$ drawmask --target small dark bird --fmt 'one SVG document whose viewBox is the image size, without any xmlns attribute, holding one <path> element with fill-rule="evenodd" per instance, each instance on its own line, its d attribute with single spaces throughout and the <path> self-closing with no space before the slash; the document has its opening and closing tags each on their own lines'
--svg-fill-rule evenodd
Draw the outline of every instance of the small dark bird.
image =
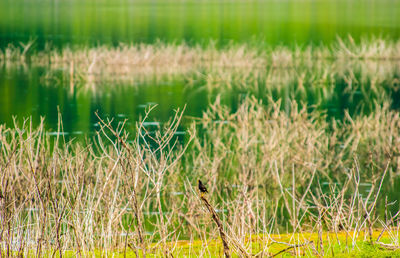
<svg viewBox="0 0 400 258">
<path fill-rule="evenodd" d="M 200 191 L 202 196 L 206 193 L 208 193 L 207 189 L 203 183 L 199 180 L 198 181 L 198 187 Z"/>
</svg>

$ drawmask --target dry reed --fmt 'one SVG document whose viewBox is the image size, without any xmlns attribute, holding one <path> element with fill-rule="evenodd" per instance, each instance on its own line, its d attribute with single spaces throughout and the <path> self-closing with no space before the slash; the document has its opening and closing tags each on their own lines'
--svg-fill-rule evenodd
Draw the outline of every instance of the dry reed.
<svg viewBox="0 0 400 258">
<path fill-rule="evenodd" d="M 222 247 L 212 245 L 212 240 L 218 238 L 219 230 L 223 230 L 232 251 L 243 256 L 271 256 L 278 253 L 274 246 L 286 245 L 285 252 L 323 256 L 331 253 L 333 243 L 342 247 L 341 252 L 347 253 L 357 248 L 365 240 L 373 245 L 398 247 L 398 208 L 395 204 L 379 202 L 387 193 L 386 188 L 398 175 L 400 140 L 400 119 L 398 113 L 390 110 L 387 106 L 378 107 L 375 112 L 367 116 L 348 117 L 341 123 L 328 121 L 316 111 L 309 113 L 292 102 L 289 113 L 282 111 L 279 102 L 271 102 L 267 107 L 255 99 L 247 98 L 234 113 L 216 101 L 198 122 L 190 128 L 187 141 L 183 145 L 173 136 L 182 117 L 181 111 L 165 126 L 152 133 L 141 123 L 137 123 L 135 141 L 128 141 L 129 135 L 122 122 L 115 128 L 111 126 L 111 121 L 100 119 L 101 128 L 95 141 L 89 141 L 85 144 L 65 141 L 61 134 L 55 138 L 46 134 L 43 121 L 37 129 L 27 120 L 13 128 L 0 127 L 1 165 L 0 206 L 0 235 L 1 255 L 28 255 L 66 254 L 72 249 L 75 255 L 84 256 L 92 254 L 109 255 L 114 252 L 133 253 L 139 256 L 153 255 L 168 256 L 186 255 L 207 256 L 222 253 Z M 199 177 L 206 179 L 210 201 L 216 204 L 214 209 L 223 224 L 219 229 L 215 227 L 194 187 Z M 191 243 L 201 240 L 201 246 L 191 245 L 185 252 L 178 247 L 181 239 L 187 239 Z M 380 228 L 385 232 L 385 242 L 373 232 Z M 273 234 L 288 233 L 287 238 L 280 240 Z"/>
<path fill-rule="evenodd" d="M 67 80 L 77 83 L 84 83 L 94 86 L 110 80 L 129 81 L 141 81 L 151 78 L 162 80 L 178 75 L 188 75 L 188 80 L 203 79 L 207 86 L 212 88 L 231 85 L 237 80 L 242 87 L 257 87 L 251 81 L 259 81 L 261 77 L 268 84 L 273 85 L 277 83 L 283 85 L 290 80 L 301 81 L 305 76 L 316 83 L 329 84 L 329 80 L 336 74 L 351 78 L 351 72 L 355 67 L 359 67 L 363 74 L 369 78 L 375 78 L 378 82 L 388 77 L 386 73 L 397 73 L 400 59 L 400 42 L 396 42 L 382 39 L 363 40 L 356 44 L 352 38 L 344 40 L 339 38 L 337 42 L 328 46 L 300 47 L 291 48 L 282 46 L 274 47 L 263 44 L 258 46 L 243 44 L 232 44 L 219 48 L 212 42 L 205 46 L 189 46 L 185 44 L 169 44 L 160 42 L 152 45 L 140 44 L 129 45 L 123 44 L 117 47 L 102 46 L 93 48 L 81 48 L 75 49 L 65 48 L 60 50 L 50 49 L 35 51 L 32 42 L 18 46 L 10 46 L 0 52 L 0 63 L 8 67 L 15 65 L 33 64 L 47 67 L 48 72 L 44 79 L 52 81 L 57 71 L 64 71 Z M 313 76 L 308 75 L 309 70 L 313 71 Z"/>
</svg>

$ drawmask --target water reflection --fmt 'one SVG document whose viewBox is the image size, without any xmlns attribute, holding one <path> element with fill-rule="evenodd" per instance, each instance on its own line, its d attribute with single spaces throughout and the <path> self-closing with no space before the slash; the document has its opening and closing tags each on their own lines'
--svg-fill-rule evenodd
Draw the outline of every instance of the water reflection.
<svg viewBox="0 0 400 258">
<path fill-rule="evenodd" d="M 58 78 L 61 83 L 53 84 L 43 81 L 43 77 L 46 73 L 46 69 L 42 67 L 31 67 L 27 69 L 16 66 L 12 68 L 0 69 L 0 122 L 12 127 L 14 116 L 19 121 L 27 117 L 31 117 L 34 125 L 39 124 L 41 116 L 45 117 L 46 124 L 50 135 L 59 135 L 58 129 L 58 118 L 57 107 L 63 119 L 63 127 L 65 134 L 81 137 L 94 132 L 99 129 L 98 119 L 95 114 L 96 110 L 102 118 L 113 118 L 116 124 L 128 118 L 127 128 L 132 129 L 139 118 L 144 115 L 146 108 L 153 105 L 158 105 L 151 113 L 145 126 L 159 126 L 161 122 L 168 121 L 174 114 L 175 109 L 186 106 L 185 115 L 192 116 L 200 116 L 202 111 L 207 107 L 207 92 L 201 91 L 194 95 L 185 90 L 185 82 L 180 78 L 176 78 L 164 85 L 159 85 L 150 79 L 146 84 L 136 85 L 129 83 L 110 83 L 102 86 L 103 89 L 100 94 L 90 91 L 70 92 L 66 81 L 61 72 Z"/>
<path fill-rule="evenodd" d="M 231 41 L 247 41 L 253 37 L 263 39 L 270 44 L 284 44 L 288 45 L 312 43 L 316 44 L 333 42 L 337 36 L 345 37 L 350 34 L 356 39 L 366 35 L 382 35 L 397 39 L 400 34 L 399 2 L 391 0 L 370 0 L 356 1 L 334 0 L 298 0 L 278 1 L 274 0 L 258 1 L 180 1 L 172 0 L 138 1 L 116 0 L 111 2 L 103 0 L 70 0 L 66 1 L 38 0 L 19 1 L 9 0 L 1 0 L 0 5 L 0 48 L 12 43 L 25 42 L 32 38 L 36 38 L 38 47 L 42 48 L 50 42 L 59 47 L 77 44 L 95 45 L 100 44 L 117 44 L 121 42 L 154 42 L 158 39 L 169 42 L 182 41 L 200 43 L 212 39 L 224 43 Z"/>
<path fill-rule="evenodd" d="M 95 112 L 104 118 L 112 118 L 115 124 L 127 120 L 126 125 L 127 129 L 133 129 L 136 121 L 140 119 L 151 105 L 159 105 L 151 113 L 144 125 L 149 132 L 160 126 L 174 115 L 174 109 L 186 107 L 185 113 L 186 118 L 199 117 L 217 97 L 234 111 L 246 96 L 251 95 L 263 100 L 266 105 L 271 101 L 282 100 L 282 109 L 289 109 L 290 103 L 294 99 L 311 110 L 318 109 L 330 116 L 341 120 L 346 110 L 352 115 L 369 113 L 373 111 L 376 103 L 390 102 L 393 109 L 400 108 L 400 64 L 395 61 L 356 61 L 358 62 L 324 61 L 308 64 L 300 63 L 290 67 L 272 67 L 244 69 L 227 68 L 213 69 L 204 69 L 201 73 L 183 71 L 172 76 L 158 76 L 151 72 L 149 76 L 144 75 L 137 78 L 115 78 L 111 80 L 99 81 L 89 90 L 85 85 L 88 81 L 77 82 L 76 90 L 71 91 L 67 73 L 61 70 L 50 71 L 52 80 L 48 81 L 49 67 L 30 65 L 4 65 L 0 72 L 0 122 L 12 127 L 14 115 L 19 120 L 26 117 L 31 117 L 34 125 L 38 124 L 42 116 L 46 118 L 46 124 L 50 135 L 60 135 L 58 127 L 58 108 L 62 116 L 64 135 L 80 138 L 91 135 L 100 128 Z M 181 127 L 176 135 L 184 135 L 185 128 Z M 186 119 L 183 124 L 184 127 L 190 119 Z M 219 124 L 225 121 L 214 121 Z"/>
</svg>

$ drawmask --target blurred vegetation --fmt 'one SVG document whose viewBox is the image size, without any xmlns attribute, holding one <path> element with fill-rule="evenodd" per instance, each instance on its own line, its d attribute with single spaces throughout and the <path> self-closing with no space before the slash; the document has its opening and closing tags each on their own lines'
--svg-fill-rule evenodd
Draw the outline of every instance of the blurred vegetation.
<svg viewBox="0 0 400 258">
<path fill-rule="evenodd" d="M 139 1 L 119 0 L 112 1 L 102 0 L 70 0 L 66 1 L 50 0 L 1 0 L 0 5 L 0 49 L 11 43 L 25 42 L 33 38 L 37 40 L 39 48 L 44 48 L 47 42 L 60 48 L 70 45 L 93 46 L 99 44 L 117 45 L 121 42 L 130 43 L 137 42 L 153 43 L 159 40 L 166 42 L 185 42 L 191 44 L 207 43 L 212 39 L 222 46 L 231 41 L 245 43 L 252 39 L 262 40 L 269 45 L 289 45 L 328 44 L 340 37 L 346 37 L 350 35 L 358 41 L 363 36 L 383 36 L 396 40 L 400 35 L 400 3 L 395 0 L 357 0 L 353 1 L 339 0 L 296 0 L 282 1 L 268 0 L 264 1 L 250 0 L 197 1 L 191 0 L 178 1 L 174 0 Z"/>
</svg>

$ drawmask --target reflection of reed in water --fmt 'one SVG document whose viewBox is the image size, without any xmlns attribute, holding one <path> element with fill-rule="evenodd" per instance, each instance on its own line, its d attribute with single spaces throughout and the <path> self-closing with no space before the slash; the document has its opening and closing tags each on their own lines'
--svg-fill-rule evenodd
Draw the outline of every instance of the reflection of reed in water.
<svg viewBox="0 0 400 258">
<path fill-rule="evenodd" d="M 13 63 L 29 63 L 37 65 L 49 66 L 50 69 L 68 71 L 72 62 L 75 70 L 75 79 L 96 82 L 104 80 L 139 80 L 148 76 L 160 76 L 186 74 L 190 72 L 219 73 L 226 73 L 231 74 L 243 71 L 244 75 L 256 70 L 263 74 L 265 69 L 286 68 L 302 72 L 312 70 L 324 74 L 339 73 L 357 62 L 364 63 L 378 63 L 382 65 L 379 61 L 399 63 L 400 57 L 400 43 L 381 39 L 365 40 L 356 45 L 351 38 L 345 41 L 340 39 L 334 44 L 327 46 L 296 48 L 292 49 L 282 46 L 267 48 L 257 47 L 253 45 L 239 44 L 232 44 L 225 47 L 217 48 L 213 43 L 206 46 L 190 46 L 183 44 L 167 44 L 159 43 L 151 45 L 142 44 L 130 45 L 121 45 L 117 47 L 103 47 L 76 49 L 49 50 L 40 52 L 31 51 L 31 44 L 27 44 L 25 48 L 11 46 L 0 53 L 0 62 L 9 65 Z M 389 66 L 379 70 L 391 70 Z"/>
</svg>

